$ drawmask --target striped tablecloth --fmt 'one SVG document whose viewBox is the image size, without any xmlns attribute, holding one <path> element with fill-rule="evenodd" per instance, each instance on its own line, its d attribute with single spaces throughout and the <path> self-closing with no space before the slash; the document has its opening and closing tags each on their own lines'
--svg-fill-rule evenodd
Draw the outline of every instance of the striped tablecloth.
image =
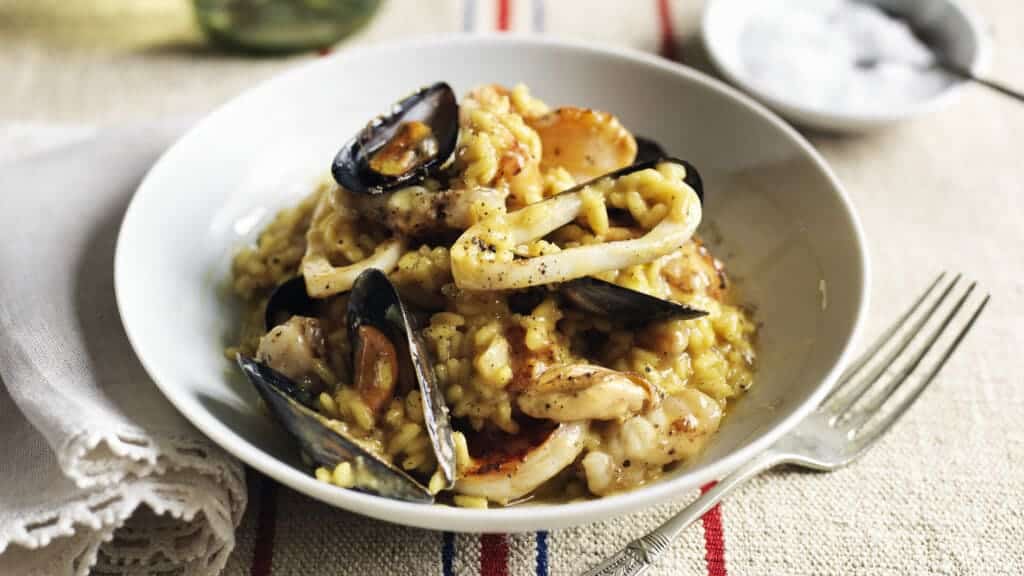
<svg viewBox="0 0 1024 576">
<path fill-rule="evenodd" d="M 1024 249 L 1021 146 L 1024 108 L 974 88 L 952 109 L 860 139 L 809 135 L 849 188 L 868 234 L 875 280 L 866 337 L 878 332 L 939 269 L 963 270 L 994 294 L 989 312 L 941 377 L 886 439 L 855 466 L 827 476 L 780 470 L 754 479 L 682 536 L 651 574 L 766 575 L 858 574 L 862 575 L 1024 575 L 1024 357 L 1019 350 L 1024 341 Z M 238 544 L 224 573 L 231 575 L 546 575 L 577 573 L 651 528 L 685 504 L 685 500 L 594 525 L 547 533 L 468 535 L 410 529 L 368 519 L 322 505 L 253 473 L 250 477 L 250 507 L 239 531 Z M 100 38 L 53 39 L 50 27 L 10 26 L 4 12 L 17 4 L 55 3 L 51 0 L 0 0 L 0 68 L 5 84 L 0 103 L 0 121 L 104 122 L 203 112 L 261 78 L 315 55 L 253 60 L 208 52 L 195 44 L 195 32 L 174 32 L 182 21 L 166 18 L 169 39 L 144 47 L 104 47 Z M 683 0 L 389 0 L 373 23 L 345 45 L 428 33 L 512 31 L 540 33 L 639 48 L 709 70 L 694 35 L 703 2 Z M 1024 87 L 1024 3 L 1001 0 L 965 0 L 995 27 L 995 75 Z"/>
</svg>

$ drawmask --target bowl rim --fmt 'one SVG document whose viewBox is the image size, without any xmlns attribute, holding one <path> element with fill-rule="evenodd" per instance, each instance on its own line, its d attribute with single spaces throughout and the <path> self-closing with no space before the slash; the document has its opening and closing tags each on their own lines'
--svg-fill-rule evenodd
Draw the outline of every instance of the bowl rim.
<svg viewBox="0 0 1024 576">
<path fill-rule="evenodd" d="M 719 36 L 714 25 L 716 11 L 730 2 L 747 7 L 748 16 L 753 5 L 733 0 L 707 0 L 700 22 L 700 41 L 716 69 L 730 82 L 783 116 L 808 127 L 854 132 L 885 126 L 944 108 L 956 100 L 970 83 L 963 79 L 956 79 L 943 89 L 929 97 L 909 106 L 882 110 L 874 113 L 831 110 L 805 106 L 795 101 L 778 97 L 760 88 L 719 52 L 715 37 Z M 946 3 L 963 16 L 977 45 L 977 50 L 968 69 L 975 74 L 982 75 L 989 71 L 992 59 L 992 39 L 979 13 L 973 8 L 957 0 L 940 0 Z"/>
<path fill-rule="evenodd" d="M 868 249 L 861 222 L 841 182 L 821 155 L 793 128 L 762 105 L 733 88 L 695 69 L 635 49 L 520 34 L 475 34 L 456 33 L 420 37 L 401 41 L 351 47 L 328 57 L 307 62 L 259 82 L 206 115 L 174 142 L 151 167 L 133 196 L 122 221 L 115 250 L 114 285 L 118 308 L 129 342 L 149 376 L 171 404 L 205 436 L 238 459 L 284 485 L 330 505 L 381 520 L 421 528 L 467 532 L 517 532 L 561 528 L 619 516 L 673 500 L 723 476 L 769 447 L 815 409 L 839 376 L 862 332 L 869 303 L 871 281 Z M 177 150 L 234 107 L 240 106 L 266 86 L 286 82 L 321 67 L 335 66 L 340 61 L 363 58 L 394 50 L 406 51 L 435 45 L 474 46 L 521 46 L 582 53 L 655 68 L 663 72 L 680 75 L 746 107 L 781 131 L 825 175 L 850 225 L 856 248 L 856 271 L 860 279 L 859 295 L 852 327 L 835 363 L 810 395 L 778 423 L 701 470 L 687 473 L 627 492 L 587 501 L 531 507 L 490 508 L 482 510 L 410 503 L 339 488 L 321 482 L 256 446 L 211 414 L 186 411 L 185 394 L 147 362 L 143 341 L 138 336 L 124 303 L 132 271 L 126 259 L 126 226 L 140 209 L 140 200 L 156 174 L 177 155 Z"/>
</svg>

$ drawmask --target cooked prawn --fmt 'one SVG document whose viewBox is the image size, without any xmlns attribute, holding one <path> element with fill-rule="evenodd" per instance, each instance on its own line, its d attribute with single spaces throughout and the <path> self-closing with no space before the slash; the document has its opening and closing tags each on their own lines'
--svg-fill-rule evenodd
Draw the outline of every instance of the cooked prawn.
<svg viewBox="0 0 1024 576">
<path fill-rule="evenodd" d="M 661 403 L 644 413 L 619 422 L 611 423 L 599 432 L 600 448 L 589 451 L 581 462 L 590 492 L 602 495 L 640 485 L 660 473 L 664 465 L 689 458 L 697 454 L 712 434 L 718 429 L 722 416 L 722 409 L 719 403 L 709 396 L 695 389 L 686 389 L 676 394 L 664 398 Z"/>
<path fill-rule="evenodd" d="M 572 364 L 550 368 L 521 392 L 517 399 L 518 406 L 526 414 L 532 417 L 563 422 L 583 420 L 614 420 L 628 417 L 638 413 L 657 402 L 658 398 L 656 390 L 644 379 L 638 375 L 620 372 L 594 365 Z"/>
<path fill-rule="evenodd" d="M 474 459 L 470 467 L 461 474 L 455 485 L 455 491 L 462 494 L 484 497 L 494 502 L 507 503 L 523 497 L 573 463 L 582 451 L 589 426 L 586 422 L 562 423 L 552 430 L 539 444 L 530 446 L 524 451 L 509 450 L 508 444 L 501 453 L 491 454 L 484 458 Z"/>
</svg>

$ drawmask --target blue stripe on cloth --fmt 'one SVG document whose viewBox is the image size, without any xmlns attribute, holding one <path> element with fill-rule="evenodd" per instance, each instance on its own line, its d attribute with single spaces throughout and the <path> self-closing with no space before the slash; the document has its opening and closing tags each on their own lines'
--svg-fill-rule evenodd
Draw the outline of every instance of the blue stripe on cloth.
<svg viewBox="0 0 1024 576">
<path fill-rule="evenodd" d="M 463 21 L 463 32 L 472 32 L 476 27 L 475 18 L 476 20 L 476 4 L 477 0 L 464 0 Z"/>
<path fill-rule="evenodd" d="M 442 558 L 442 570 L 443 576 L 454 576 L 455 537 L 455 534 L 451 532 L 444 532 L 443 535 Z"/>
<path fill-rule="evenodd" d="M 534 33 L 543 33 L 545 29 L 545 6 L 544 0 L 533 0 L 532 5 L 532 24 Z"/>
<path fill-rule="evenodd" d="M 544 531 L 538 531 L 536 534 L 536 576 L 548 576 L 548 532 Z"/>
</svg>

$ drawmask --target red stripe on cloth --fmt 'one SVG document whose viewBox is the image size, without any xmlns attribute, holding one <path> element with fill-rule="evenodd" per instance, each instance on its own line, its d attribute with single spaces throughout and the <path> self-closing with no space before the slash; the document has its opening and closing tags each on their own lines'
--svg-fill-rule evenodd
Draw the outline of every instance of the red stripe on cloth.
<svg viewBox="0 0 1024 576">
<path fill-rule="evenodd" d="M 508 31 L 510 27 L 511 5 L 510 7 L 511 0 L 497 0 L 497 16 L 496 27 L 498 31 Z"/>
<path fill-rule="evenodd" d="M 259 514 L 257 519 L 256 536 L 253 558 L 250 571 L 250 576 L 267 576 L 271 574 L 274 545 L 276 518 L 276 482 L 264 476 L 259 476 L 260 487 L 259 496 Z"/>
<path fill-rule="evenodd" d="M 484 534 L 480 536 L 480 576 L 508 576 L 508 543 L 506 535 L 502 534 Z"/>
<path fill-rule="evenodd" d="M 716 505 L 702 517 L 705 539 L 705 557 L 708 576 L 727 576 L 725 557 L 725 548 L 720 505 Z M 702 493 L 706 492 L 712 488 L 716 483 L 712 481 L 701 488 Z"/>
<path fill-rule="evenodd" d="M 675 60 L 676 56 L 676 48 L 670 0 L 657 0 L 657 8 L 660 34 L 659 45 L 659 54 L 666 58 Z"/>
</svg>

